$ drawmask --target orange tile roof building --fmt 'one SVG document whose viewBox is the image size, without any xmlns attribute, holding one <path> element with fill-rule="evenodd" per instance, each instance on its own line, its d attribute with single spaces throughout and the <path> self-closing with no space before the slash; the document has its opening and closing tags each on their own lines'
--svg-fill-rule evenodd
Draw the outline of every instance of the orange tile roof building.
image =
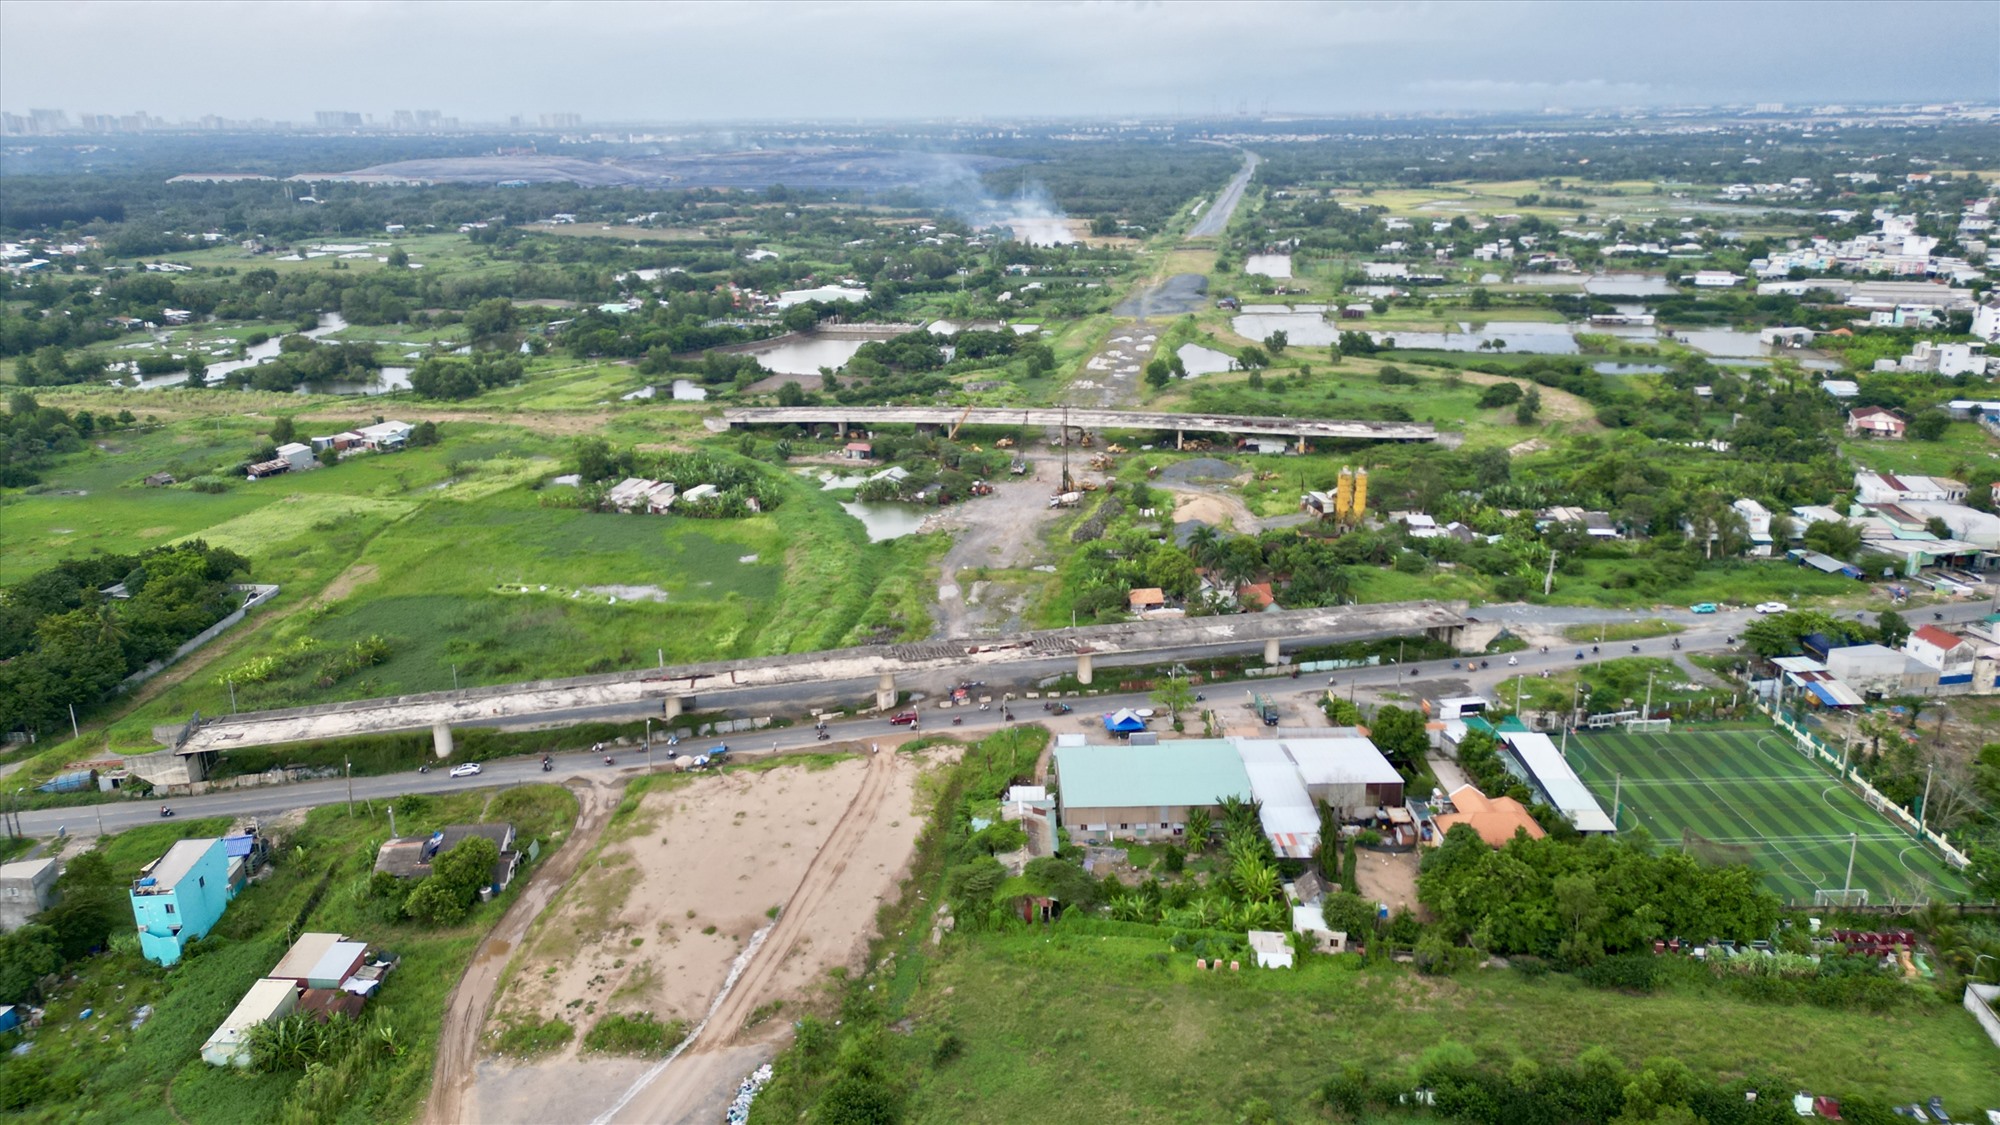
<svg viewBox="0 0 2000 1125">
<path fill-rule="evenodd" d="M 1463 785 L 1449 795 L 1455 811 L 1436 816 L 1437 835 L 1428 843 L 1439 844 L 1454 825 L 1462 823 L 1470 825 L 1486 843 L 1497 849 L 1511 841 L 1518 830 L 1524 830 L 1530 838 L 1538 839 L 1545 836 L 1545 832 L 1520 802 L 1510 797 L 1488 797 L 1474 785 Z"/>
</svg>

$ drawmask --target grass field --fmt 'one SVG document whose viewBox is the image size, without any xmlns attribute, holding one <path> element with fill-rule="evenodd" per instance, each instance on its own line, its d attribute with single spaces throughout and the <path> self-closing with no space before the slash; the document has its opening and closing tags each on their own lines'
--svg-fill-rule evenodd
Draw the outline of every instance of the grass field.
<svg viewBox="0 0 2000 1125">
<path fill-rule="evenodd" d="M 26 1085 L 36 1096 L 8 1119 L 38 1125 L 60 1121 L 101 1125 L 220 1125 L 291 1120 L 357 1124 L 409 1120 L 428 1091 L 447 995 L 465 969 L 480 938 L 528 883 L 523 876 L 493 902 L 477 903 L 457 925 L 434 927 L 395 917 L 396 898 L 373 895 L 369 881 L 377 848 L 389 833 L 385 807 L 364 801 L 351 816 L 342 806 L 323 806 L 284 830 L 270 873 L 237 896 L 211 934 L 194 944 L 171 971 L 144 961 L 123 934 L 114 939 L 112 952 L 75 962 L 50 999 L 35 1051 L 26 1057 L 0 1056 L 0 1081 Z M 371 1027 L 393 1029 L 395 1050 L 361 1052 L 340 1065 L 340 1079 L 319 1099 L 298 1069 L 258 1074 L 211 1067 L 199 1059 L 199 1048 L 245 992 L 284 952 L 292 930 L 342 932 L 401 955 L 402 964 L 364 1014 Z M 473 819 L 511 822 L 522 840 L 540 840 L 545 859 L 568 833 L 577 815 L 577 798 L 557 785 L 532 785 L 401 799 L 398 829 L 418 834 Z M 229 818 L 181 818 L 108 836 L 100 845 L 115 873 L 132 873 L 175 841 L 225 831 Z M 153 1017 L 131 1027 L 141 1005 L 151 1005 Z"/>
<path fill-rule="evenodd" d="M 1814 891 L 1844 886 L 1852 833 L 1855 839 L 1853 886 L 1866 889 L 1873 903 L 1963 895 L 1966 885 L 1937 858 L 1833 777 L 1794 750 L 1785 737 L 1771 730 L 1573 735 L 1568 757 L 1580 776 L 1608 810 L 1619 797 L 1621 828 L 1643 827 L 1664 845 L 1677 846 L 1690 831 L 1709 842 L 1697 847 L 1711 858 L 1747 861 L 1764 872 L 1766 885 L 1789 901 L 1810 905 Z"/>
<path fill-rule="evenodd" d="M 1433 979 L 1399 967 L 1364 967 L 1352 958 L 1310 957 L 1292 972 L 1197 973 L 1190 957 L 1168 958 L 1157 939 L 1061 932 L 980 933 L 942 958 L 901 960 L 890 1003 L 915 1031 L 880 1040 L 922 1072 L 906 1116 L 912 1122 L 1010 1122 L 1051 1117 L 1067 1121 L 1140 1122 L 1318 1121 L 1313 1093 L 1347 1061 L 1384 1075 L 1405 1071 L 1438 1041 L 1455 1040 L 1500 1068 L 1519 1060 L 1570 1062 L 1592 1045 L 1605 1045 L 1632 1066 L 1662 1054 L 1680 1058 L 1697 1074 L 1726 1081 L 1753 1073 L 1798 1088 L 1907 1101 L 1938 1091 L 1951 1104 L 1994 1104 L 2000 1093 L 1990 1045 L 1964 1010 L 1940 1000 L 1883 1014 L 1756 1002 L 1711 988 L 1640 996 L 1586 987 L 1569 976 L 1487 971 Z M 953 1034 L 963 1050 L 946 1065 L 929 1065 L 938 1035 Z M 920 982 L 903 1008 L 893 1006 L 905 978 Z M 1270 1104 L 1271 1117 L 1244 1113 L 1253 1098 Z"/>
</svg>

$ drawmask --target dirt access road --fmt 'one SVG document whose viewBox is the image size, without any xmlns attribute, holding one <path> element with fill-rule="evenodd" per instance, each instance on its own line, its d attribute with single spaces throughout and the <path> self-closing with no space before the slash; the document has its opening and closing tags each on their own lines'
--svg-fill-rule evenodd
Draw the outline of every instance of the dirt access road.
<svg viewBox="0 0 2000 1125">
<path fill-rule="evenodd" d="M 423 1119 L 433 1125 L 454 1125 L 469 1120 L 465 1100 L 475 1071 L 480 1038 L 495 991 L 512 952 L 529 927 L 576 871 L 581 858 L 590 852 L 617 805 L 621 789 L 601 785 L 579 786 L 580 806 L 578 821 L 555 856 L 530 874 L 530 882 L 477 949 L 471 964 L 450 997 L 438 1049 L 431 1094 Z"/>
<path fill-rule="evenodd" d="M 933 638 L 963 638 L 1024 630 L 1022 616 L 1032 589 L 1019 582 L 1009 582 L 1004 575 L 975 578 L 976 571 L 1018 571 L 1056 564 L 1056 558 L 1041 533 L 1058 513 L 1048 508 L 1049 497 L 1059 489 L 1060 451 L 1044 450 L 1034 455 L 1022 454 L 1030 462 L 1027 474 L 994 479 L 994 495 L 951 508 L 938 525 L 952 534 L 953 544 L 941 561 Z M 1076 475 L 1086 456 L 1072 449 L 1072 474 Z"/>
</svg>

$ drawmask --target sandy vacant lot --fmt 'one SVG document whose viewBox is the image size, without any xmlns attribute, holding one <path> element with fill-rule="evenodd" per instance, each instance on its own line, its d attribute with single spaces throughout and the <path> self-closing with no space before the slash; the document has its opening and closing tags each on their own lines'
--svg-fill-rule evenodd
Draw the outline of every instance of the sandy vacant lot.
<svg viewBox="0 0 2000 1125">
<path fill-rule="evenodd" d="M 921 823 L 912 806 L 918 775 L 943 752 L 926 755 L 880 754 L 817 767 L 801 764 L 761 772 L 692 777 L 646 794 L 637 813 L 620 824 L 523 946 L 495 1008 L 489 1036 L 513 1018 L 561 1016 L 577 1028 L 577 1040 L 567 1050 L 526 1064 L 493 1057 L 481 1061 L 470 1116 L 482 1122 L 588 1121 L 614 1110 L 618 1121 L 713 1120 L 743 1075 L 774 1053 L 796 1010 L 833 965 L 859 967 L 880 901 L 895 893 Z M 687 1052 L 661 1073 L 654 1062 L 581 1055 L 581 1038 L 604 1014 L 645 1011 L 695 1027 L 714 1014 Z M 769 929 L 726 999 L 717 1001 L 733 965 L 760 930 Z"/>
</svg>

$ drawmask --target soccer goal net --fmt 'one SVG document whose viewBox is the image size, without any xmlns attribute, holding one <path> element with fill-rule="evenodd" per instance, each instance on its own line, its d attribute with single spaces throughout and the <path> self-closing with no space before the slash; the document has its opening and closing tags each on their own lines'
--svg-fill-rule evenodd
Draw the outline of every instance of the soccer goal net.
<svg viewBox="0 0 2000 1125">
<path fill-rule="evenodd" d="M 1644 717 L 1625 720 L 1624 726 L 1627 733 L 1670 733 L 1672 720 L 1668 718 L 1646 719 Z"/>
<path fill-rule="evenodd" d="M 1864 888 L 1820 889 L 1814 892 L 1814 905 L 1837 907 L 1867 906 L 1869 902 L 1868 890 Z"/>
</svg>

